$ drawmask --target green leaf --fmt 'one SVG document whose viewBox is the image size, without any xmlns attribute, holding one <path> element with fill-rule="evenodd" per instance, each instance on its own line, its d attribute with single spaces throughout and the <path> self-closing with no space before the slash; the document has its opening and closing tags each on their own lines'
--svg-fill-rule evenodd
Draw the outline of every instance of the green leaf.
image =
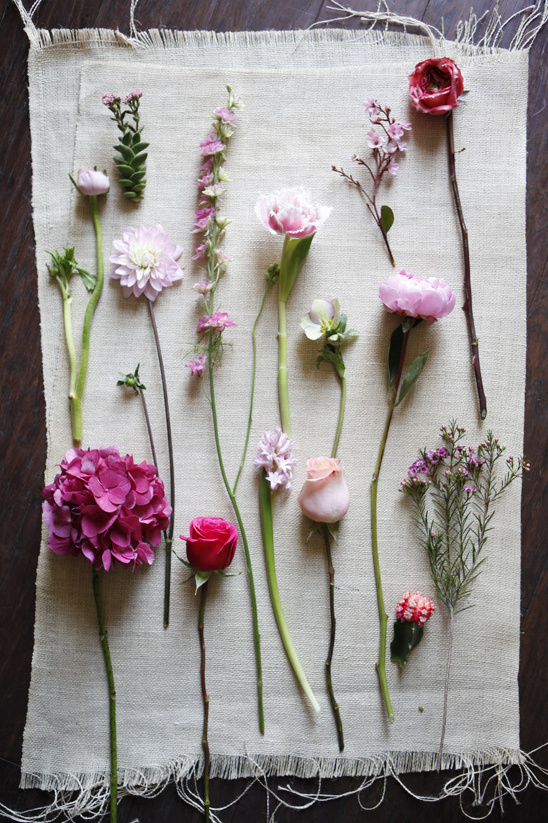
<svg viewBox="0 0 548 823">
<path fill-rule="evenodd" d="M 93 292 L 97 283 L 97 275 L 89 272 L 77 266 L 76 270 L 80 276 L 85 287 L 89 292 Z"/>
<path fill-rule="evenodd" d="M 397 375 L 404 337 L 402 325 L 398 325 L 391 335 L 388 359 L 389 387 L 392 386 Z"/>
<path fill-rule="evenodd" d="M 145 188 L 145 182 L 144 182 L 136 184 L 132 184 L 132 190 L 137 193 L 141 193 Z"/>
<path fill-rule="evenodd" d="M 139 195 L 135 193 L 132 191 L 125 191 L 124 194 L 125 197 L 132 200 L 139 199 Z"/>
<path fill-rule="evenodd" d="M 134 170 L 131 165 L 128 165 L 121 160 L 115 158 L 115 162 L 119 175 L 119 177 L 127 179 L 131 177 L 134 172 Z"/>
<path fill-rule="evenodd" d="M 391 643 L 391 661 L 399 664 L 400 668 L 404 667 L 411 652 L 420 642 L 423 636 L 423 628 L 416 623 L 409 621 L 402 622 L 397 619 L 394 624 L 394 638 Z"/>
<path fill-rule="evenodd" d="M 385 205 L 381 206 L 381 227 L 387 235 L 394 222 L 394 214 L 391 208 Z"/>
<path fill-rule="evenodd" d="M 119 178 L 120 185 L 125 189 L 132 190 L 133 190 L 133 183 L 131 179 Z"/>
<path fill-rule="evenodd" d="M 409 367 L 402 382 L 397 405 L 399 405 L 402 401 L 420 375 L 427 361 L 429 352 L 429 347 L 424 352 L 416 357 Z"/>
<path fill-rule="evenodd" d="M 146 175 L 146 171 L 135 171 L 131 173 L 131 179 L 133 183 L 137 183 L 143 181 Z"/>
<path fill-rule="evenodd" d="M 133 161 L 135 156 L 133 150 L 129 147 L 123 144 L 124 143 L 119 143 L 113 148 L 120 153 L 126 162 L 126 163 L 131 164 Z"/>
<path fill-rule="evenodd" d="M 290 238 L 286 235 L 283 249 L 280 269 L 279 286 L 279 297 L 282 302 L 286 302 L 309 252 L 314 235 L 312 234 L 303 238 Z"/>
<path fill-rule="evenodd" d="M 136 154 L 133 160 L 134 167 L 134 169 L 136 165 L 139 165 L 144 164 L 148 156 L 147 152 L 141 152 L 143 153 Z"/>
<path fill-rule="evenodd" d="M 130 145 L 132 141 L 133 137 L 133 132 L 128 130 L 123 136 L 120 140 L 126 145 Z"/>
<path fill-rule="evenodd" d="M 211 576 L 212 572 L 208 572 L 197 570 L 195 575 L 196 593 L 197 593 L 200 587 L 204 585 L 208 581 L 210 576 Z"/>
<path fill-rule="evenodd" d="M 336 521 L 332 523 L 327 523 L 325 524 L 329 532 L 334 540 L 338 542 L 338 535 L 340 528 L 340 521 Z"/>
<path fill-rule="evenodd" d="M 138 153 L 143 152 L 148 148 L 150 144 L 146 142 L 141 142 L 138 140 L 132 144 L 132 148 L 135 153 L 138 154 Z"/>
</svg>

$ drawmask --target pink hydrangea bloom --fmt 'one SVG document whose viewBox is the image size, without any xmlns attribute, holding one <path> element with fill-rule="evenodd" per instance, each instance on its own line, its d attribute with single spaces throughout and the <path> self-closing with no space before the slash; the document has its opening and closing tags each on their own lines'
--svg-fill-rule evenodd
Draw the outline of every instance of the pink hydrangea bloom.
<svg viewBox="0 0 548 823">
<path fill-rule="evenodd" d="M 139 298 L 143 293 L 149 300 L 154 301 L 163 288 L 167 288 L 183 278 L 183 272 L 177 263 L 184 249 L 170 241 L 168 234 L 164 230 L 160 224 L 147 229 L 143 225 L 136 228 L 127 227 L 121 240 L 114 240 L 113 244 L 116 251 L 109 259 L 112 264 L 111 277 L 120 281 L 124 297 L 128 297 L 132 294 Z"/>
<path fill-rule="evenodd" d="M 391 275 L 379 288 L 379 296 L 388 311 L 397 313 L 411 317 L 420 317 L 428 321 L 429 325 L 436 320 L 445 317 L 453 310 L 456 299 L 450 287 L 441 278 L 427 278 L 403 271 L 398 274 Z"/>
<path fill-rule="evenodd" d="M 287 235 L 292 238 L 303 238 L 315 233 L 323 224 L 333 210 L 329 206 L 314 204 L 308 191 L 301 187 L 281 189 L 269 195 L 261 195 L 256 204 L 255 211 L 258 218 L 269 231 L 273 234 Z"/>
<path fill-rule="evenodd" d="M 49 530 L 48 547 L 56 554 L 77 556 L 82 553 L 96 568 L 110 569 L 114 561 L 134 567 L 143 563 L 152 564 L 155 557 L 151 547 L 159 544 L 162 531 L 167 528 L 172 510 L 166 498 L 162 480 L 157 475 L 156 467 L 143 462 L 137 465 L 131 455 L 121 456 L 115 447 L 93 450 L 69 449 L 60 465 L 61 471 L 52 483 L 43 490 L 43 518 Z"/>
<path fill-rule="evenodd" d="M 209 316 L 203 316 L 198 320 L 197 329 L 197 333 L 199 334 L 210 329 L 221 332 L 230 327 L 235 327 L 237 324 L 230 318 L 226 312 L 216 312 Z"/>
<path fill-rule="evenodd" d="M 196 358 L 191 361 L 185 366 L 191 370 L 191 374 L 201 376 L 207 365 L 207 354 L 201 354 Z"/>
<path fill-rule="evenodd" d="M 283 431 L 279 426 L 273 431 L 265 431 L 257 447 L 256 455 L 254 459 L 254 466 L 259 469 L 264 469 L 272 490 L 283 488 L 288 491 L 292 488 L 293 470 L 297 463 L 296 459 L 292 457 L 293 441 Z"/>
<path fill-rule="evenodd" d="M 422 627 L 427 621 L 436 609 L 435 603 L 428 597 L 423 594 L 419 591 L 414 593 L 408 592 L 404 593 L 403 597 L 398 603 L 396 607 L 396 617 L 402 622 L 408 621 L 413 622 Z"/>
</svg>

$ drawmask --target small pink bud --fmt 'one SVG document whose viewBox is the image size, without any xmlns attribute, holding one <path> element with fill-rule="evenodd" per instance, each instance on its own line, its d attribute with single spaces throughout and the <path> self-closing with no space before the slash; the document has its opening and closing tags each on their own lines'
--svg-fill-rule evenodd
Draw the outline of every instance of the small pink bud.
<svg viewBox="0 0 548 823">
<path fill-rule="evenodd" d="M 89 196 L 105 194 L 109 191 L 110 185 L 108 176 L 102 172 L 92 169 L 79 169 L 77 177 L 77 186 L 82 194 Z"/>
</svg>

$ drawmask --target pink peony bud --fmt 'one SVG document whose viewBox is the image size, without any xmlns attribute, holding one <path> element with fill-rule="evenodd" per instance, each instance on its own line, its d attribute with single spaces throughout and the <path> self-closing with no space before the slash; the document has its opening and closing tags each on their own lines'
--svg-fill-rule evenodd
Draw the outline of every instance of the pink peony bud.
<svg viewBox="0 0 548 823">
<path fill-rule="evenodd" d="M 429 325 L 438 319 L 445 317 L 453 310 L 456 299 L 450 287 L 442 280 L 438 278 L 427 278 L 403 271 L 398 274 L 391 275 L 379 288 L 379 296 L 388 311 L 416 318 L 420 317 L 428 321 Z"/>
<path fill-rule="evenodd" d="M 79 169 L 77 177 L 77 186 L 81 193 L 88 196 L 94 196 L 102 194 L 106 194 L 109 190 L 110 186 L 109 178 L 105 173 L 92 169 Z"/>
<path fill-rule="evenodd" d="M 229 566 L 233 559 L 237 544 L 238 535 L 235 526 L 229 522 L 219 517 L 199 517 L 192 520 L 189 529 L 190 534 L 188 538 L 180 534 L 181 539 L 185 540 L 187 545 L 187 557 L 190 564 L 199 571 L 207 572 L 223 570 Z"/>
<path fill-rule="evenodd" d="M 348 511 L 350 500 L 349 491 L 339 459 L 324 457 L 307 459 L 307 478 L 299 494 L 298 501 L 303 514 L 316 522 L 334 523 L 340 520 Z"/>
<path fill-rule="evenodd" d="M 433 115 L 439 115 L 446 114 L 458 105 L 458 99 L 464 89 L 463 78 L 460 70 L 453 60 L 446 58 L 433 58 L 421 62 L 417 64 L 413 73 L 408 77 L 409 83 L 409 88 L 412 104 L 416 110 Z"/>
<path fill-rule="evenodd" d="M 424 595 L 420 591 L 416 593 L 406 592 L 396 606 L 396 616 L 402 622 L 412 622 L 422 627 L 431 616 L 436 609 L 436 605 L 429 597 Z"/>
</svg>

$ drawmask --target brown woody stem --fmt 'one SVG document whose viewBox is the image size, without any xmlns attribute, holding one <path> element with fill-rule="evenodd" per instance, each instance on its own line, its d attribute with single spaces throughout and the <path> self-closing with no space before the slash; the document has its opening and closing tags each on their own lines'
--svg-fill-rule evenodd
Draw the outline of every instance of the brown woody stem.
<svg viewBox="0 0 548 823">
<path fill-rule="evenodd" d="M 331 621 L 330 641 L 328 653 L 325 663 L 326 681 L 330 702 L 336 726 L 339 748 L 340 753 L 344 750 L 344 738 L 342 722 L 339 706 L 334 694 L 331 667 L 335 641 L 336 623 L 334 597 L 334 574 L 335 572 L 333 564 L 330 543 L 330 536 L 328 527 L 324 522 L 322 525 L 322 532 L 324 539 L 329 576 L 330 615 Z"/>
<path fill-rule="evenodd" d="M 209 697 L 207 693 L 205 674 L 206 657 L 205 648 L 204 625 L 205 606 L 207 596 L 208 582 L 206 581 L 200 588 L 199 632 L 201 652 L 201 686 L 204 709 L 202 740 L 202 746 L 204 754 L 204 807 L 205 821 L 209 821 L 210 815 L 209 782 L 210 758 L 210 753 L 208 739 Z"/>
</svg>

